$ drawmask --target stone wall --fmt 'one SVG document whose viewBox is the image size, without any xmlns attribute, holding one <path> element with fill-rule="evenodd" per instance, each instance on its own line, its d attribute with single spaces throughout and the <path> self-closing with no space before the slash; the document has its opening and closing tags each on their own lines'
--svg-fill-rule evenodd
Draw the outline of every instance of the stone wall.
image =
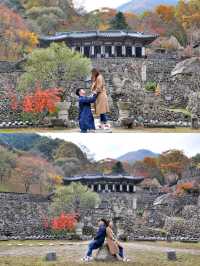
<svg viewBox="0 0 200 266">
<path fill-rule="evenodd" d="M 137 121 L 142 121 L 153 122 L 186 122 L 190 121 L 190 116 L 181 112 L 173 112 L 170 108 L 186 108 L 194 92 L 199 91 L 199 79 L 194 75 L 179 75 L 172 78 L 171 72 L 177 64 L 177 60 L 163 59 L 122 59 L 96 59 L 92 61 L 94 67 L 99 68 L 105 77 L 111 110 L 111 118 L 114 120 L 119 120 L 121 116 L 129 117 Z M 16 84 L 22 72 L 21 65 L 5 62 L 0 62 L 0 111 L 1 109 L 0 121 L 11 121 L 20 120 L 20 113 L 9 111 L 8 104 L 5 99 L 2 101 L 2 97 L 8 90 L 12 91 L 16 91 Z M 77 100 L 74 92 L 66 96 L 69 103 L 68 109 L 69 113 L 69 119 L 73 120 L 77 120 Z M 159 85 L 160 91 L 160 96 L 155 96 L 155 94 L 145 91 L 146 82 L 155 82 Z M 75 88 L 86 85 L 83 81 L 75 81 L 72 85 L 72 91 L 75 92 Z M 62 87 L 68 87 L 64 83 Z M 88 93 L 91 91 L 88 88 Z"/>
<path fill-rule="evenodd" d="M 49 203 L 47 199 L 44 197 L 36 195 L 23 194 L 9 193 L 0 193 L 0 236 L 22 236 L 20 237 L 27 236 L 36 235 L 42 232 L 42 222 L 46 214 L 47 207 Z"/>
<path fill-rule="evenodd" d="M 154 205 L 155 200 L 158 199 L 158 194 L 141 191 L 134 194 L 122 193 L 104 193 L 100 194 L 102 200 L 100 205 L 97 209 L 81 210 L 81 222 L 84 235 L 90 236 L 96 233 L 97 220 L 102 217 L 113 220 L 116 227 L 116 232 L 119 237 L 133 239 L 143 239 L 151 237 L 159 239 L 166 236 L 167 231 L 173 237 L 178 239 L 181 237 L 200 238 L 199 227 L 200 218 L 199 207 L 200 201 L 197 196 L 187 195 L 176 199 L 169 195 L 165 195 L 159 205 Z M 33 236 L 37 237 L 50 234 L 43 227 L 43 223 L 50 201 L 45 197 L 36 195 L 9 193 L 0 193 L 0 238 L 11 237 L 18 237 L 23 238 Z"/>
</svg>

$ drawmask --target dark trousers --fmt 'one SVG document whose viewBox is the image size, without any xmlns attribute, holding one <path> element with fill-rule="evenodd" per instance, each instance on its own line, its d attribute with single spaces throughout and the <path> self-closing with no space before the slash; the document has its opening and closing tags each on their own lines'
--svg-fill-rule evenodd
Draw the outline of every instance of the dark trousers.
<svg viewBox="0 0 200 266">
<path fill-rule="evenodd" d="M 123 247 L 119 246 L 119 256 L 122 258 L 124 258 L 124 251 Z"/>
<path fill-rule="evenodd" d="M 106 114 L 100 114 L 100 121 L 103 123 L 107 123 L 107 118 Z"/>
<path fill-rule="evenodd" d="M 97 245 L 96 241 L 95 240 L 91 242 L 90 241 L 88 248 L 87 255 L 85 256 L 89 257 L 93 256 L 92 255 L 93 250 L 95 250 L 101 247 L 101 245 Z"/>
</svg>

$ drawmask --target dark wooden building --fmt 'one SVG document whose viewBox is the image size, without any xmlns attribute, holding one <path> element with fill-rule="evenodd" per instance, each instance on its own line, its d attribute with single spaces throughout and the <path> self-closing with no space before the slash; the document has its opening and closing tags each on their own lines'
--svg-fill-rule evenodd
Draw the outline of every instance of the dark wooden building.
<svg viewBox="0 0 200 266">
<path fill-rule="evenodd" d="M 47 47 L 53 42 L 65 42 L 72 50 L 77 51 L 83 54 L 87 57 L 92 58 L 101 58 L 124 57 L 145 57 L 146 55 L 145 47 L 153 42 L 159 35 L 138 32 L 116 30 L 114 31 L 96 31 L 74 32 L 66 32 L 58 33 L 53 36 L 40 36 L 40 47 Z"/>
<path fill-rule="evenodd" d="M 136 191 L 136 185 L 143 181 L 145 179 L 142 177 L 129 176 L 115 175 L 86 175 L 88 176 L 84 176 L 64 177 L 64 180 L 63 178 L 64 185 L 68 185 L 73 182 L 79 182 L 84 185 L 88 186 L 91 190 L 99 193 L 104 192 L 108 192 L 131 193 L 135 193 Z"/>
</svg>

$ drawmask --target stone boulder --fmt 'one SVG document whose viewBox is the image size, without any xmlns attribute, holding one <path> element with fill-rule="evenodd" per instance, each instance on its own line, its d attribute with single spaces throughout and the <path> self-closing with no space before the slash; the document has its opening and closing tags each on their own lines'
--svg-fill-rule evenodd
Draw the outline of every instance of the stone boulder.
<svg viewBox="0 0 200 266">
<path fill-rule="evenodd" d="M 196 57 L 192 57 L 192 58 L 187 59 L 178 63 L 172 71 L 171 74 L 171 76 L 175 76 L 179 74 L 183 74 L 181 75 L 188 74 L 196 74 L 200 73 L 200 58 Z"/>
<path fill-rule="evenodd" d="M 119 260 L 114 256 L 111 255 L 106 244 L 104 244 L 103 247 L 100 248 L 97 253 L 95 257 L 95 261 L 111 262 L 115 262 Z"/>
</svg>

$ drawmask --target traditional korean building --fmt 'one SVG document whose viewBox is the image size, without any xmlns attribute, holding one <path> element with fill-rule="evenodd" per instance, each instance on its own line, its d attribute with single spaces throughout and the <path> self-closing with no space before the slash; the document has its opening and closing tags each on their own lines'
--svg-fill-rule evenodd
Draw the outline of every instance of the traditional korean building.
<svg viewBox="0 0 200 266">
<path fill-rule="evenodd" d="M 83 54 L 87 57 L 92 58 L 101 58 L 124 57 L 145 57 L 146 55 L 145 47 L 153 42 L 159 35 L 153 34 L 149 34 L 141 32 L 137 32 L 118 30 L 114 30 L 110 31 L 95 31 L 73 32 L 66 32 L 58 33 L 53 36 L 40 36 L 40 47 L 47 47 L 53 42 L 65 42 L 72 50 L 77 51 Z"/>
<path fill-rule="evenodd" d="M 136 191 L 136 185 L 143 181 L 144 179 L 145 178 L 141 177 L 118 175 L 86 175 L 88 176 L 84 176 L 64 177 L 64 180 L 63 178 L 64 185 L 68 185 L 73 182 L 79 182 L 87 186 L 92 190 L 99 193 L 104 192 L 109 192 L 130 193 L 135 193 Z"/>
</svg>

